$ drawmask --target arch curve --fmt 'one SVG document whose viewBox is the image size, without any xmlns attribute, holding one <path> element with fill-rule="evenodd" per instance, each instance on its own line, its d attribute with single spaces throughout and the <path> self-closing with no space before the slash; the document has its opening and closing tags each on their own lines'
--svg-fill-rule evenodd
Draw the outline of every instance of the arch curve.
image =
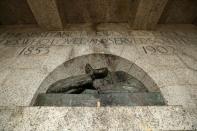
<svg viewBox="0 0 197 131">
<path fill-rule="evenodd" d="M 160 90 L 157 85 L 151 77 L 141 68 L 133 62 L 128 60 L 128 59 L 112 54 L 94 53 L 90 54 L 87 54 L 75 57 L 64 62 L 60 65 L 55 68 L 52 72 L 50 72 L 48 76 L 43 80 L 34 96 L 34 97 L 31 102 L 31 106 L 35 101 L 35 100 L 40 93 L 46 93 L 46 92 L 50 85 L 58 81 L 59 80 L 67 78 L 72 76 L 76 76 L 80 75 L 85 74 L 84 68 L 87 63 L 92 64 L 90 65 L 94 68 L 99 68 L 106 67 L 111 71 L 123 71 L 134 77 L 144 84 L 148 90 L 148 91 L 153 92 L 160 92 Z"/>
</svg>

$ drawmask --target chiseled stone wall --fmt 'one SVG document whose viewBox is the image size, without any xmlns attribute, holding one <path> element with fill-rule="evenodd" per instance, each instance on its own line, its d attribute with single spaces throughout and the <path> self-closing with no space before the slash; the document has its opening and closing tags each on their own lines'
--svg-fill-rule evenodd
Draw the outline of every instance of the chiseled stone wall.
<svg viewBox="0 0 197 131">
<path fill-rule="evenodd" d="M 0 82 L 1 86 L 0 101 L 0 106 L 11 106 L 15 105 L 20 106 L 28 106 L 34 94 L 43 80 L 57 67 L 67 61 L 78 56 L 97 53 L 106 54 L 110 54 L 122 57 L 130 61 L 141 68 L 143 71 L 138 70 L 134 67 L 130 69 L 131 74 L 134 74 L 135 77 L 147 84 L 148 84 L 149 80 L 144 79 L 145 73 L 153 79 L 160 89 L 169 105 L 176 105 L 195 106 L 195 97 L 196 89 L 194 88 L 197 83 L 197 49 L 196 44 L 197 40 L 197 36 L 196 32 L 157 32 L 135 31 L 129 31 L 115 32 L 111 31 L 95 32 L 87 32 L 74 31 L 72 32 L 36 32 L 19 33 L 5 32 L 1 34 L 0 39 L 1 44 L 0 45 L 0 71 L 1 78 Z"/>
<path fill-rule="evenodd" d="M 0 103 L 0 107 L 9 106 L 7 107 L 16 106 L 29 106 L 34 96 L 44 79 L 54 70 L 60 65 L 69 60 L 76 57 L 95 53 L 116 55 L 132 62 L 136 66 L 141 68 L 132 67 L 129 71 L 133 75 L 147 85 L 150 84 L 149 76 L 156 83 L 166 101 L 166 104 L 171 106 L 180 105 L 190 113 L 195 122 L 197 114 L 195 110 L 197 105 L 197 35 L 197 31 L 170 31 L 151 31 L 104 31 L 96 32 L 74 31 L 67 31 L 63 32 L 28 32 L 24 33 L 4 32 L 0 33 Z"/>
</svg>

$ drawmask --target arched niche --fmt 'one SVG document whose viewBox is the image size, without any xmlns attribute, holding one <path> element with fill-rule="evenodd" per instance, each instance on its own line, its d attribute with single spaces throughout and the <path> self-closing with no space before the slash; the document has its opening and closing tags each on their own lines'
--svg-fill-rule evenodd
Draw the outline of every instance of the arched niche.
<svg viewBox="0 0 197 131">
<path fill-rule="evenodd" d="M 121 71 L 134 77 L 138 80 L 147 88 L 148 92 L 160 92 L 159 87 L 158 89 L 157 85 L 149 75 L 141 68 L 134 63 L 122 57 L 110 54 L 101 54 L 97 53 L 95 54 L 91 54 L 79 56 L 64 62 L 64 63 L 59 66 L 48 75 L 41 84 L 34 97 L 32 100 L 31 104 L 33 105 L 38 95 L 39 94 L 46 93 L 46 92 L 50 85 L 62 79 L 80 75 L 85 74 L 85 69 L 84 71 L 85 66 L 88 62 L 92 67 L 96 69 L 99 68 L 107 67 L 110 72 L 112 72 Z"/>
</svg>

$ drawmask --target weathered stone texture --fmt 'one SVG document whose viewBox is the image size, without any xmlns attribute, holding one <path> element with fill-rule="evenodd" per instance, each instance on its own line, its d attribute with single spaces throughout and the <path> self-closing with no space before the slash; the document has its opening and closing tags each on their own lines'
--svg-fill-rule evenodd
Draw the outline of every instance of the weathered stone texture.
<svg viewBox="0 0 197 131">
<path fill-rule="evenodd" d="M 63 29 L 63 25 L 61 19 L 58 9 L 57 5 L 56 0 L 27 0 L 28 3 L 33 13 L 38 24 L 41 28 L 44 28 L 50 30 L 59 30 Z"/>
<path fill-rule="evenodd" d="M 121 22 L 128 22 L 129 8 L 132 3 L 128 0 L 62 0 L 63 2 L 62 8 L 64 9 L 65 21 L 67 23 L 99 23 L 104 22 L 102 23 L 112 22 L 116 22 L 114 23 Z"/>
<path fill-rule="evenodd" d="M 195 0 L 168 0 L 168 2 L 160 19 L 159 23 L 164 24 L 188 24 L 193 23 L 195 18 L 197 18 L 197 1 Z"/>
<path fill-rule="evenodd" d="M 134 11 L 136 12 L 132 15 L 134 15 L 134 19 L 130 20 L 130 24 L 133 29 L 140 29 L 144 30 L 149 29 L 155 29 L 158 22 L 167 2 L 167 0 L 135 0 L 136 4 L 134 4 L 138 7 L 135 7 Z M 131 13 L 133 13 L 132 11 Z M 130 18 L 132 18 L 131 16 Z"/>
<path fill-rule="evenodd" d="M 157 107 L 151 106 L 153 107 L 136 107 L 128 108 L 130 107 L 96 108 L 81 107 L 75 108 L 55 107 L 25 107 L 13 109 L 0 109 L 0 129 L 5 130 L 11 130 L 20 131 L 33 130 L 37 131 L 46 130 L 52 131 L 53 130 L 80 130 L 84 131 L 88 130 L 92 131 L 97 130 L 192 130 L 196 129 L 192 125 L 191 118 L 183 109 L 182 107 L 178 106 L 161 107 Z"/>
<path fill-rule="evenodd" d="M 36 24 L 36 21 L 28 5 L 26 0 L 1 0 L 0 3 L 0 22 L 2 25 L 6 25 L 29 24 Z"/>
</svg>

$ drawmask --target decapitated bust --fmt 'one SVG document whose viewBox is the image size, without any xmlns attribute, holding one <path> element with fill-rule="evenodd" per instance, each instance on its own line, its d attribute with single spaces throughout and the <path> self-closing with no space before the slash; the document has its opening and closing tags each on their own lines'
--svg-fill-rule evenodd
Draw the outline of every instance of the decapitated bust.
<svg viewBox="0 0 197 131">
<path fill-rule="evenodd" d="M 154 105 L 163 105 L 165 104 L 162 96 L 160 92 L 149 92 L 142 82 L 141 82 L 129 74 L 125 72 L 121 71 L 109 71 L 108 68 L 93 69 L 90 64 L 86 64 L 85 69 L 85 74 L 77 76 L 75 76 L 60 80 L 49 86 L 48 90 L 47 90 L 46 94 L 40 94 L 37 98 L 35 105 L 43 106 L 55 106 L 53 105 L 60 106 L 96 106 L 98 101 L 100 106 L 131 106 Z"/>
<path fill-rule="evenodd" d="M 58 81 L 53 84 L 48 88 L 47 93 L 57 93 L 76 94 L 82 93 L 93 92 L 102 93 L 106 91 L 111 91 L 115 90 L 135 92 L 147 92 L 147 90 L 143 84 L 135 78 L 128 74 L 122 71 L 111 72 L 106 68 L 94 69 L 89 65 L 91 64 L 86 64 L 85 69 L 86 74 L 77 76 L 71 77 L 64 79 Z"/>
</svg>

